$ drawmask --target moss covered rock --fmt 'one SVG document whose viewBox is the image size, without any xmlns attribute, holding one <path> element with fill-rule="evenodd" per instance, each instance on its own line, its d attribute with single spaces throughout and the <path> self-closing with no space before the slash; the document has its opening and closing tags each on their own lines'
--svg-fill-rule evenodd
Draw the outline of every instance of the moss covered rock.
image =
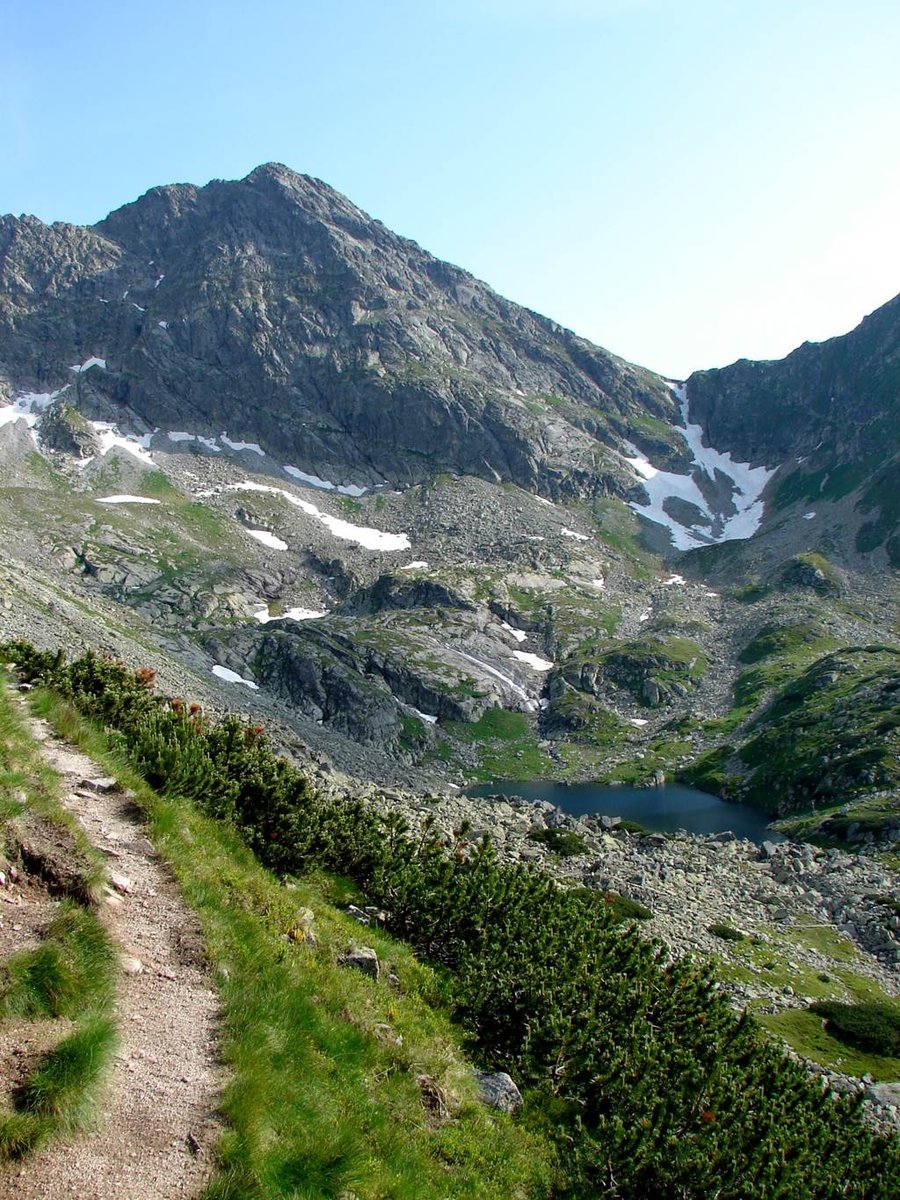
<svg viewBox="0 0 900 1200">
<path fill-rule="evenodd" d="M 821 554 L 813 552 L 806 552 L 794 556 L 782 565 L 779 575 L 779 585 L 782 590 L 809 589 L 824 595 L 838 595 L 844 591 L 844 583 L 839 571 Z"/>
<path fill-rule="evenodd" d="M 706 661 L 700 646 L 691 639 L 650 635 L 624 642 L 605 641 L 574 655 L 561 666 L 561 677 L 571 688 L 599 697 L 610 691 L 626 692 L 634 700 L 647 707 L 661 707 L 688 696 L 706 671 Z"/>
</svg>

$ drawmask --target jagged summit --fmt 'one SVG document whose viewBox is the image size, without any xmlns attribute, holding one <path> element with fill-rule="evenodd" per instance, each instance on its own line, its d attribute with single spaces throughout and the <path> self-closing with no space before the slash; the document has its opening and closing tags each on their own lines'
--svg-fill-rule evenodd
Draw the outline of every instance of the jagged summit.
<svg viewBox="0 0 900 1200">
<path fill-rule="evenodd" d="M 259 165 L 249 172 L 241 182 L 255 183 L 260 180 L 273 180 L 281 183 L 290 188 L 313 186 L 332 192 L 337 196 L 341 195 L 323 181 L 315 177 L 296 171 L 280 162 L 270 161 Z"/>
<path fill-rule="evenodd" d="M 321 204 L 322 215 L 329 215 L 341 210 L 357 214 L 361 223 L 381 225 L 366 214 L 335 188 L 317 177 L 296 171 L 279 162 L 270 162 L 259 165 L 238 183 L 267 189 L 273 194 L 276 188 L 284 195 L 307 209 Z"/>
<path fill-rule="evenodd" d="M 313 221 L 346 225 L 349 232 L 359 233 L 372 227 L 384 228 L 324 181 L 294 171 L 280 163 L 267 163 L 256 168 L 241 180 L 229 181 L 216 179 L 203 186 L 184 183 L 154 187 L 137 199 L 113 211 L 93 228 L 135 252 L 142 252 L 153 248 L 149 240 L 175 228 L 182 228 L 176 243 L 196 234 L 196 222 L 217 224 L 223 234 L 246 234 L 248 224 L 266 225 L 277 209 L 301 224 Z M 164 241 L 158 240 L 157 249 L 161 251 Z"/>
</svg>

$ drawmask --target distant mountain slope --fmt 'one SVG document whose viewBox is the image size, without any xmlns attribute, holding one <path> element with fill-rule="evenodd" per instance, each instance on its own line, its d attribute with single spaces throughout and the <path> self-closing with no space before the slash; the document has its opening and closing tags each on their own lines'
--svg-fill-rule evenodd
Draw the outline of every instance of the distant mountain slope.
<svg viewBox="0 0 900 1200">
<path fill-rule="evenodd" d="M 555 324 L 498 296 L 468 273 L 434 258 L 373 220 L 324 183 L 270 163 L 240 181 L 156 188 L 90 229 L 7 216 L 0 225 L 0 368 L 14 386 L 46 390 L 74 381 L 82 408 L 108 419 L 143 421 L 146 427 L 248 438 L 285 462 L 359 483 L 409 483 L 448 470 L 507 480 L 551 494 L 625 493 L 635 480 L 614 450 L 625 434 L 674 462 L 685 452 L 667 430 L 677 411 L 670 389 L 656 375 L 626 363 Z M 96 357 L 107 367 L 72 379 L 65 369 Z"/>
<path fill-rule="evenodd" d="M 7 216 L 0 227 L 0 628 L 55 646 L 83 642 L 140 664 L 155 646 L 154 670 L 172 670 L 172 689 L 226 706 L 250 705 L 351 774 L 385 782 L 546 777 L 647 782 L 694 768 L 711 789 L 746 787 L 764 708 L 824 656 L 895 643 L 898 582 L 898 300 L 871 316 L 851 335 L 796 351 L 781 363 L 740 363 L 675 384 L 629 364 L 516 305 L 373 221 L 327 185 L 270 164 L 238 182 L 156 188 L 91 229 Z M 852 721 L 822 721 L 814 698 L 802 691 L 797 721 L 812 714 L 825 742 L 869 746 L 883 736 L 871 715 L 893 701 L 896 657 L 887 656 L 884 691 L 853 693 Z M 809 773 L 791 722 L 771 734 L 792 749 L 801 800 Z M 857 776 L 867 794 L 882 778 Z"/>
<path fill-rule="evenodd" d="M 811 522 L 790 549 L 819 549 L 853 559 L 882 550 L 890 566 L 900 567 L 900 391 L 900 295 L 866 317 L 854 331 L 819 344 L 806 343 L 782 360 L 757 362 L 742 360 L 722 369 L 696 372 L 687 382 L 691 419 L 700 423 L 713 446 L 728 446 L 737 457 L 781 468 L 766 492 L 768 527 L 772 531 L 792 515 Z M 871 565 L 883 565 L 884 557 L 878 552 Z"/>
<path fill-rule="evenodd" d="M 805 343 L 780 361 L 752 361 L 743 359 L 725 368 L 695 372 L 688 381 L 692 418 L 701 422 L 713 444 L 727 446 L 739 456 L 775 467 L 792 455 L 810 455 L 823 445 L 848 457 L 884 458 L 900 448 L 900 295 L 865 318 L 852 332 L 820 343 Z"/>
</svg>

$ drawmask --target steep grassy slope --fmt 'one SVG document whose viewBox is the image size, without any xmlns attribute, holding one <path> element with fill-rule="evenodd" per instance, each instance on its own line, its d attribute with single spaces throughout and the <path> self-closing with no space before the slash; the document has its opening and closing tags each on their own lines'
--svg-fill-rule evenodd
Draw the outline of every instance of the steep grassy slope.
<svg viewBox="0 0 900 1200">
<path fill-rule="evenodd" d="M 828 642 L 819 627 L 803 622 L 792 625 L 766 627 L 745 648 L 742 658 L 751 663 L 738 680 L 735 706 L 730 717 L 710 725 L 711 732 L 721 727 L 727 739 L 681 770 L 683 779 L 732 799 L 745 799 L 779 816 L 840 809 L 840 815 L 819 822 L 821 829 L 837 836 L 863 821 L 865 830 L 884 837 L 900 822 L 900 648 L 881 645 L 847 648 L 821 654 Z"/>
<path fill-rule="evenodd" d="M 157 850 L 175 870 L 187 901 L 201 917 L 222 1005 L 221 1048 L 232 1077 L 221 1106 L 228 1127 L 219 1147 L 219 1168 L 203 1196 L 273 1200 L 302 1193 L 311 1197 L 336 1196 L 350 1188 L 361 1200 L 380 1198 L 479 1197 L 497 1193 L 525 1198 L 546 1197 L 554 1171 L 554 1153 L 542 1135 L 479 1103 L 473 1073 L 460 1048 L 460 1035 L 447 1018 L 440 979 L 380 929 L 361 927 L 339 907 L 359 898 L 352 887 L 322 874 L 282 883 L 263 868 L 229 826 L 203 816 L 172 787 L 166 797 L 154 791 L 108 745 L 107 738 L 61 701 L 43 694 L 36 704 L 61 732 L 91 754 L 134 792 Z M 381 966 L 380 983 L 340 964 L 340 955 L 362 940 L 377 951 Z"/>
</svg>

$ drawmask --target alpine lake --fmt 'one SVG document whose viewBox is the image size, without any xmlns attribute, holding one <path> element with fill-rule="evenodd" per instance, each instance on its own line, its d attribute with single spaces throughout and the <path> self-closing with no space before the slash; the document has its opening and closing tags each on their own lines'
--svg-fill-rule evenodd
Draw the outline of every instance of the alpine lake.
<svg viewBox="0 0 900 1200">
<path fill-rule="evenodd" d="M 467 794 L 476 798 L 499 794 L 519 797 L 532 802 L 547 802 L 567 813 L 577 816 L 590 815 L 616 816 L 637 823 L 652 832 L 671 833 L 681 830 L 697 835 L 717 834 L 731 831 L 738 837 L 761 843 L 766 840 L 777 842 L 785 840 L 783 836 L 768 827 L 769 815 L 752 806 L 724 801 L 713 795 L 686 786 L 670 785 L 644 788 L 590 784 L 565 784 L 548 781 L 523 781 L 499 780 L 468 789 Z"/>
</svg>

